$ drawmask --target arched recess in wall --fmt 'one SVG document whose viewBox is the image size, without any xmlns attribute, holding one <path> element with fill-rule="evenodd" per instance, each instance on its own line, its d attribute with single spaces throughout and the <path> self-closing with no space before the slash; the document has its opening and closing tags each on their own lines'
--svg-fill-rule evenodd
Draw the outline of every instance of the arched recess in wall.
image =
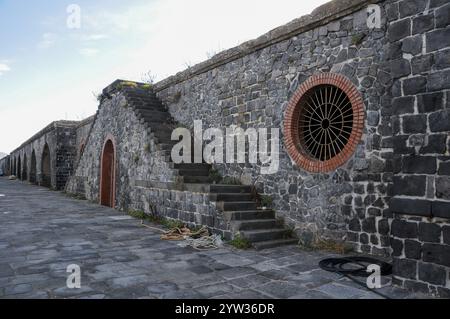
<svg viewBox="0 0 450 319">
<path fill-rule="evenodd" d="M 37 182 L 37 165 L 35 152 L 33 149 L 31 157 L 30 174 L 30 183 L 36 184 Z"/>
<path fill-rule="evenodd" d="M 115 206 L 115 193 L 116 167 L 115 163 L 116 159 L 116 151 L 114 140 L 112 137 L 108 137 L 103 147 L 101 158 L 101 165 L 100 188 L 100 205 L 106 206 L 114 208 Z"/>
<path fill-rule="evenodd" d="M 20 154 L 18 158 L 17 171 L 17 177 L 20 181 L 22 178 L 22 170 L 21 159 Z"/>
<path fill-rule="evenodd" d="M 353 155 L 363 134 L 365 113 L 363 99 L 356 87 L 349 79 L 342 75 L 330 73 L 323 73 L 312 76 L 302 84 L 294 94 L 288 105 L 285 113 L 284 128 L 284 140 L 287 151 L 292 160 L 301 168 L 313 173 L 321 173 L 330 172 L 345 164 Z"/>
<path fill-rule="evenodd" d="M 14 158 L 13 165 L 12 174 L 17 177 L 17 169 L 16 171 L 17 167 L 17 161 L 15 156 Z"/>
<path fill-rule="evenodd" d="M 41 164 L 41 183 L 40 183 L 42 186 L 50 188 L 51 186 L 51 160 L 50 151 L 48 145 L 49 144 L 45 144 L 42 155 Z"/>
<path fill-rule="evenodd" d="M 23 165 L 22 176 L 22 180 L 26 181 L 27 179 L 28 181 L 28 165 L 27 156 L 25 152 L 24 156 Z"/>
</svg>

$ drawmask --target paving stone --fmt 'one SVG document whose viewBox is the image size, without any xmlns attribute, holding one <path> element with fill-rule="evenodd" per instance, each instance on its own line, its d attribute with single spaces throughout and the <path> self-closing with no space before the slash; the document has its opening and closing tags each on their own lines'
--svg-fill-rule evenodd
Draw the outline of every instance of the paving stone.
<svg viewBox="0 0 450 319">
<path fill-rule="evenodd" d="M 352 299 L 360 297 L 365 295 L 366 291 L 365 290 L 334 283 L 330 283 L 319 287 L 314 290 L 316 290 L 323 293 L 331 296 L 336 299 Z"/>
<path fill-rule="evenodd" d="M 192 249 L 178 247 L 177 243 L 160 241 L 158 232 L 153 232 L 140 226 L 138 221 L 112 221 L 109 216 L 121 216 L 117 211 L 66 198 L 59 193 L 45 191 L 37 193 L 35 187 L 20 183 L 11 184 L 0 177 L 0 193 L 14 193 L 27 199 L 18 202 L 22 214 L 0 215 L 0 243 L 5 247 L 0 250 L 0 285 L 0 297 L 5 298 L 78 298 L 83 299 L 130 298 L 228 298 L 232 299 L 251 298 L 333 298 L 333 296 L 315 288 L 338 282 L 341 276 L 318 269 L 318 262 L 330 254 L 318 252 L 306 252 L 292 246 L 260 251 L 240 251 L 227 248 L 201 252 Z M 66 266 L 77 262 L 81 268 L 81 289 L 67 289 L 66 284 Z M 8 247 L 15 247 L 12 255 Z M 25 234 L 18 239 L 16 234 Z M 267 291 L 259 289 L 264 286 Z"/>
<path fill-rule="evenodd" d="M 258 288 L 258 290 L 263 292 L 276 298 L 282 299 L 286 299 L 296 295 L 301 291 L 302 287 L 298 285 L 294 285 L 290 283 L 282 282 L 272 282 Z"/>
<path fill-rule="evenodd" d="M 28 293 L 31 291 L 32 291 L 32 285 L 28 284 L 20 284 L 18 285 L 6 287 L 4 289 L 4 294 L 7 295 L 14 295 Z"/>
</svg>

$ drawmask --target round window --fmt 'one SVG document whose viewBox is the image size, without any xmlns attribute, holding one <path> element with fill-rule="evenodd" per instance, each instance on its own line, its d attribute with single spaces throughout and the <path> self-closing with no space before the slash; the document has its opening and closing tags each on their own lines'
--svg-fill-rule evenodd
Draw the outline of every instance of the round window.
<svg viewBox="0 0 450 319">
<path fill-rule="evenodd" d="M 287 108 L 284 126 L 284 137 L 287 150 L 292 159 L 302 168 L 312 172 L 326 172 L 334 170 L 345 163 L 353 154 L 362 136 L 364 119 L 364 111 L 362 98 L 354 85 L 344 76 L 336 74 L 325 73 L 313 76 L 303 83 L 294 95 Z"/>
</svg>

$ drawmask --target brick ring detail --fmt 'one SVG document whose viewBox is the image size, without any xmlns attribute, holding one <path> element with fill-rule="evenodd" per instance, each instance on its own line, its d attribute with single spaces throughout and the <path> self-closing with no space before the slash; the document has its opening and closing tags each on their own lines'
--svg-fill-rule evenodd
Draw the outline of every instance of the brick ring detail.
<svg viewBox="0 0 450 319">
<path fill-rule="evenodd" d="M 364 104 L 361 94 L 353 83 L 343 75 L 331 73 L 322 73 L 311 76 L 299 87 L 289 102 L 285 113 L 284 126 L 284 139 L 286 150 L 293 161 L 301 168 L 313 173 L 323 173 L 332 171 L 343 165 L 352 157 L 363 134 L 365 117 Z"/>
</svg>

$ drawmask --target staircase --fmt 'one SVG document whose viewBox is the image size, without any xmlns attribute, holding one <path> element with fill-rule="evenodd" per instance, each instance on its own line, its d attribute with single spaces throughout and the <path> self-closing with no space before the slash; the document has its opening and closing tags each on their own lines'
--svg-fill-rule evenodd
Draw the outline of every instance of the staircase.
<svg viewBox="0 0 450 319">
<path fill-rule="evenodd" d="M 225 219 L 230 221 L 232 232 L 250 241 L 256 249 L 265 249 L 283 245 L 296 244 L 297 240 L 291 237 L 290 232 L 276 219 L 274 210 L 263 210 L 257 208 L 257 203 L 250 186 L 212 184 L 209 176 L 212 165 L 205 163 L 186 164 L 173 164 L 185 185 L 200 186 L 204 189 L 209 189 L 210 200 L 217 202 L 218 209 L 223 212 Z M 138 87 L 127 87 L 122 89 L 127 100 L 144 123 L 150 127 L 157 142 L 157 149 L 171 162 L 171 149 L 178 141 L 171 141 L 171 134 L 174 128 L 178 127 L 167 109 L 152 91 L 142 89 Z"/>
</svg>

